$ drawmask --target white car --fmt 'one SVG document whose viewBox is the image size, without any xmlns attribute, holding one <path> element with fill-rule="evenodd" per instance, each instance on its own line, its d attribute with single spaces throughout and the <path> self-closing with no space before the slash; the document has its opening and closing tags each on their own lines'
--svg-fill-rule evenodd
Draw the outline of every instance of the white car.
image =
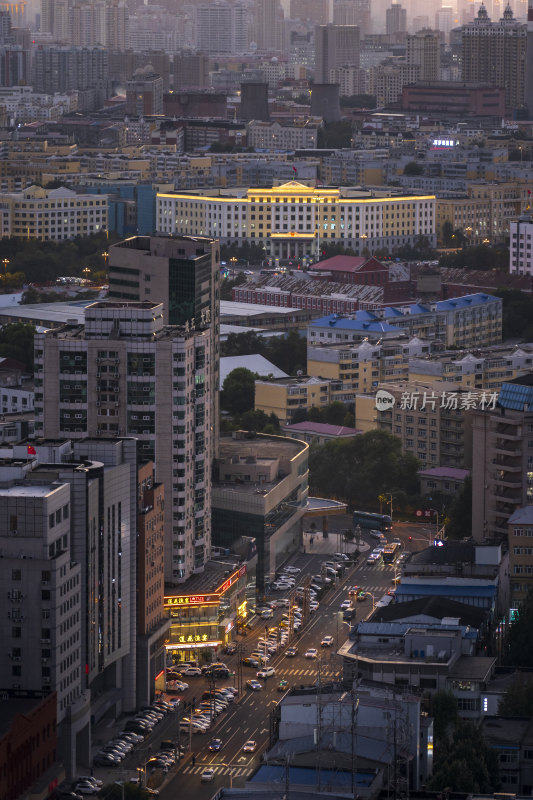
<svg viewBox="0 0 533 800">
<path fill-rule="evenodd" d="M 267 667 L 257 672 L 257 677 L 260 678 L 267 678 L 275 676 L 276 673 L 274 668 L 272 667 Z"/>
<path fill-rule="evenodd" d="M 201 777 L 201 781 L 204 782 L 210 782 L 214 780 L 215 774 L 215 770 L 212 768 L 207 768 L 202 772 Z"/>
<path fill-rule="evenodd" d="M 301 569 L 294 566 L 289 565 L 289 566 L 284 567 L 283 571 L 286 572 L 294 574 L 299 574 L 301 571 Z"/>
<path fill-rule="evenodd" d="M 190 666 L 185 668 L 180 670 L 180 671 L 182 675 L 191 676 L 201 676 L 202 674 L 202 670 L 198 667 Z"/>
<path fill-rule="evenodd" d="M 85 795 L 94 795 L 99 791 L 99 787 L 92 783 L 86 781 L 84 782 L 78 782 L 73 784 L 72 791 L 78 794 Z"/>
<path fill-rule="evenodd" d="M 325 635 L 321 641 L 321 647 L 331 647 L 334 641 L 334 637 L 330 635 Z"/>
<path fill-rule="evenodd" d="M 349 608 L 351 607 L 351 603 L 350 600 L 345 600 L 341 603 L 340 608 L 340 610 L 344 610 Z"/>
<path fill-rule="evenodd" d="M 376 553 L 372 553 L 368 556 L 367 561 L 367 565 L 373 565 L 377 563 L 380 560 L 381 554 Z"/>
<path fill-rule="evenodd" d="M 103 786 L 103 781 L 92 776 L 78 776 L 76 779 L 76 783 L 89 782 L 95 784 L 98 789 Z"/>
<path fill-rule="evenodd" d="M 318 654 L 318 652 L 316 648 L 310 648 L 305 652 L 304 657 L 308 659 L 316 659 Z"/>
</svg>

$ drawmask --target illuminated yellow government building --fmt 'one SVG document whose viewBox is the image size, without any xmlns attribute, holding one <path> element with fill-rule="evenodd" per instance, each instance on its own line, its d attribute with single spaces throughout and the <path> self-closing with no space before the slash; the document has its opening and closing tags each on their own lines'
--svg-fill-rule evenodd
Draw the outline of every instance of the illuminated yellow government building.
<svg viewBox="0 0 533 800">
<path fill-rule="evenodd" d="M 410 195 L 391 187 L 362 188 L 358 187 L 329 188 L 307 186 L 295 180 L 273 188 L 240 188 L 161 193 L 157 194 L 157 230 L 161 235 L 184 234 L 217 238 L 224 244 L 254 243 L 264 246 L 266 255 L 283 258 L 318 257 L 324 244 L 340 243 L 358 254 L 384 249 L 390 252 L 404 245 L 413 245 L 419 236 L 427 237 L 431 246 L 436 246 L 435 219 L 435 197 L 431 195 Z"/>
</svg>

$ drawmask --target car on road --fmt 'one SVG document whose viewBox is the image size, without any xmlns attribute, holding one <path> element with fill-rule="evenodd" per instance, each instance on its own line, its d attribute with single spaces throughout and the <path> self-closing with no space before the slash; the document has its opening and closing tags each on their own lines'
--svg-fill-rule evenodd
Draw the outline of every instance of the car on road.
<svg viewBox="0 0 533 800">
<path fill-rule="evenodd" d="M 98 790 L 104 785 L 103 781 L 92 776 L 78 776 L 75 780 L 75 782 L 88 782 L 92 783 L 96 786 Z"/>
<path fill-rule="evenodd" d="M 301 569 L 296 567 L 292 565 L 290 565 L 283 568 L 283 571 L 290 574 L 299 574 L 301 571 Z"/>
<path fill-rule="evenodd" d="M 367 565 L 373 565 L 377 563 L 380 559 L 380 554 L 376 553 L 372 553 L 368 556 L 367 561 Z"/>
<path fill-rule="evenodd" d="M 213 752 L 219 752 L 222 746 L 222 740 L 219 738 L 215 738 L 213 739 L 212 739 L 208 746 L 208 749 Z"/>
<path fill-rule="evenodd" d="M 316 659 L 318 654 L 318 652 L 316 648 L 308 648 L 303 656 L 308 659 Z"/>
<path fill-rule="evenodd" d="M 398 564 L 403 564 L 409 560 L 412 554 L 409 552 L 403 552 L 400 556 L 398 560 Z"/>
<path fill-rule="evenodd" d="M 284 679 L 278 683 L 277 691 L 280 692 L 285 692 L 288 688 L 288 681 Z"/>
<path fill-rule="evenodd" d="M 267 678 L 275 676 L 275 669 L 272 667 L 267 667 L 257 672 L 257 677 L 260 678 Z"/>
<path fill-rule="evenodd" d="M 260 615 L 261 619 L 271 619 L 273 616 L 273 610 L 269 608 L 263 610 Z"/>
<path fill-rule="evenodd" d="M 262 688 L 262 684 L 258 681 L 253 679 L 246 681 L 246 684 L 247 688 L 253 691 L 260 691 Z"/>
<path fill-rule="evenodd" d="M 334 553 L 334 557 L 339 561 L 349 561 L 350 557 L 345 553 Z"/>
<path fill-rule="evenodd" d="M 215 774 L 215 770 L 212 768 L 206 768 L 201 774 L 201 781 L 204 782 L 210 782 L 214 780 Z"/>
<path fill-rule="evenodd" d="M 327 648 L 331 647 L 334 641 L 334 637 L 331 635 L 327 635 L 322 638 L 321 643 L 321 647 L 327 647 Z"/>
<path fill-rule="evenodd" d="M 226 645 L 225 650 L 225 654 L 231 655 L 235 653 L 237 649 L 237 643 L 233 642 L 231 642 Z"/>
<path fill-rule="evenodd" d="M 384 534 L 380 531 L 375 529 L 373 529 L 369 531 L 369 535 L 374 538 L 380 540 Z"/>
<path fill-rule="evenodd" d="M 183 677 L 184 676 L 201 676 L 202 674 L 202 670 L 198 667 L 189 666 L 180 670 Z"/>
<path fill-rule="evenodd" d="M 98 786 L 90 782 L 86 781 L 76 781 L 72 786 L 72 791 L 78 794 L 85 795 L 92 795 L 96 794 L 99 790 Z"/>
<path fill-rule="evenodd" d="M 385 547 L 381 545 L 376 547 L 372 550 L 372 553 L 376 554 L 379 556 L 381 556 L 385 549 Z"/>
<path fill-rule="evenodd" d="M 285 652 L 286 657 L 292 658 L 297 656 L 298 652 L 298 648 L 296 646 L 292 646 L 287 649 L 286 654 Z"/>
<path fill-rule="evenodd" d="M 342 602 L 340 606 L 340 610 L 342 611 L 348 608 L 350 608 L 351 604 L 351 601 L 348 599 Z"/>
<path fill-rule="evenodd" d="M 367 593 L 365 591 L 361 590 L 357 593 L 356 598 L 356 600 L 360 602 L 365 601 L 366 601 L 367 597 Z"/>
<path fill-rule="evenodd" d="M 243 657 L 242 662 L 243 666 L 252 667 L 257 669 L 260 665 L 259 661 L 256 659 L 252 657 Z"/>
<path fill-rule="evenodd" d="M 248 752 L 252 753 L 256 751 L 257 744 L 255 740 L 248 740 L 243 746 L 242 750 L 244 751 L 242 752 Z"/>
</svg>

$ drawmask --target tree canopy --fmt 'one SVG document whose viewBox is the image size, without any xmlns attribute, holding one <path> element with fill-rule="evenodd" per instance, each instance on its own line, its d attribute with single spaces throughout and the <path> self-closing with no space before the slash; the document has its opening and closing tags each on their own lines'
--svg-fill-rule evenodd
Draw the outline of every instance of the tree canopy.
<svg viewBox="0 0 533 800">
<path fill-rule="evenodd" d="M 287 334 L 280 336 L 274 336 L 267 339 L 252 331 L 239 334 L 230 334 L 221 346 L 221 356 L 235 356 L 253 354 L 258 354 L 262 355 L 280 369 L 291 375 L 296 375 L 299 371 L 306 373 L 307 355 L 307 346 L 306 339 L 295 330 L 291 330 Z"/>
<path fill-rule="evenodd" d="M 232 414 L 242 414 L 248 411 L 253 410 L 255 397 L 255 380 L 258 375 L 243 367 L 238 367 L 230 372 L 227 376 L 224 381 L 220 398 L 220 404 L 222 409 Z"/>
<path fill-rule="evenodd" d="M 35 328 L 33 325 L 22 323 L 12 323 L 3 326 L 0 330 L 0 356 L 11 358 L 23 362 L 29 372 L 33 371 L 34 338 Z"/>
<path fill-rule="evenodd" d="M 399 492 L 408 495 L 415 495 L 418 489 L 418 480 L 417 471 L 420 463 L 413 455 L 402 453 L 401 440 L 383 430 L 373 430 L 349 440 L 331 441 L 323 445 L 315 445 L 311 447 L 309 460 L 310 478 L 310 488 L 323 496 L 338 497 L 353 506 L 374 510 L 378 508 L 378 496 L 383 493 L 393 494 Z"/>
<path fill-rule="evenodd" d="M 504 716 L 533 716 L 533 675 L 530 673 L 518 673 L 515 679 L 504 693 L 498 707 L 498 714 Z"/>
<path fill-rule="evenodd" d="M 525 293 L 518 290 L 502 289 L 498 289 L 493 293 L 503 299 L 502 319 L 503 327 L 503 338 L 522 338 L 528 341 L 533 340 L 533 298 Z"/>
<path fill-rule="evenodd" d="M 452 253 L 448 253 L 441 256 L 439 260 L 440 267 L 462 268 L 489 271 L 493 270 L 504 272 L 508 272 L 509 264 L 509 249 L 503 244 L 499 244 L 492 246 L 488 246 L 484 244 L 464 247 Z M 454 235 L 459 238 L 461 237 L 461 231 L 454 231 Z M 467 241 L 462 238 L 463 244 Z"/>
<path fill-rule="evenodd" d="M 446 521 L 446 535 L 452 539 L 460 539 L 470 537 L 472 533 L 472 481 L 470 476 L 467 476 L 460 490 L 454 497 L 448 509 Z"/>
<path fill-rule="evenodd" d="M 499 788 L 498 762 L 496 752 L 488 747 L 477 725 L 462 719 L 456 722 L 452 737 L 436 740 L 433 774 L 429 782 L 428 788 L 433 791 L 442 791 L 446 789 L 452 792 L 485 793 L 491 794 Z"/>
</svg>

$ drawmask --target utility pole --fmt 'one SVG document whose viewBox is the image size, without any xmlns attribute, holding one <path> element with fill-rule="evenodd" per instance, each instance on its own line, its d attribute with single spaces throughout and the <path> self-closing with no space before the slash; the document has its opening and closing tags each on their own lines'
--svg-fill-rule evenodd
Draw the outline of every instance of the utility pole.
<svg viewBox="0 0 533 800">
<path fill-rule="evenodd" d="M 351 732 L 351 767 L 352 783 L 351 792 L 353 800 L 357 800 L 357 748 L 356 744 L 357 726 L 357 719 L 359 704 L 359 698 L 355 698 L 353 687 L 351 693 L 352 709 Z"/>
</svg>

